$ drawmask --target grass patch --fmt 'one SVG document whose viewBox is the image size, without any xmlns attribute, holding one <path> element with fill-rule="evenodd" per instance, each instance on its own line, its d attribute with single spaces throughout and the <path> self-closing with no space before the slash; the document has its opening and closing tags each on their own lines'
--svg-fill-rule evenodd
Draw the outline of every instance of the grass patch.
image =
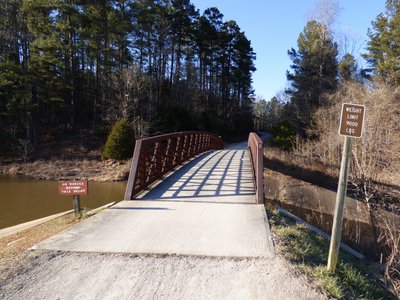
<svg viewBox="0 0 400 300">
<path fill-rule="evenodd" d="M 388 290 L 383 288 L 373 279 L 372 272 L 366 264 L 359 261 L 346 252 L 340 251 L 338 264 L 335 273 L 328 272 L 326 266 L 329 247 L 329 242 L 302 224 L 299 224 L 285 216 L 282 215 L 274 208 L 268 210 L 269 219 L 271 223 L 272 231 L 275 237 L 277 246 L 277 251 L 308 276 L 314 279 L 330 297 L 342 299 L 396 299 Z"/>
</svg>

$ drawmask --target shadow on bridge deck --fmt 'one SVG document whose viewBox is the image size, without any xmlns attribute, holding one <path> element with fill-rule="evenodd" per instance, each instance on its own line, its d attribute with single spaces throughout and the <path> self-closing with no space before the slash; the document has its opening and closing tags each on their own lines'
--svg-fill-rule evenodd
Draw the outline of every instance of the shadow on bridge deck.
<svg viewBox="0 0 400 300">
<path fill-rule="evenodd" d="M 204 153 L 183 166 L 146 193 L 138 197 L 137 200 L 161 200 L 174 201 L 197 202 L 228 203 L 255 203 L 255 196 L 253 174 L 249 151 L 241 150 L 222 150 L 212 152 Z"/>
</svg>

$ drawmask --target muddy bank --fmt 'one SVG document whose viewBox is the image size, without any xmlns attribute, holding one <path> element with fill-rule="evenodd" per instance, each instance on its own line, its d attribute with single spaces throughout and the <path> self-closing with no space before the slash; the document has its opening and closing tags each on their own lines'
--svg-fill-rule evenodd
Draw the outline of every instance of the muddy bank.
<svg viewBox="0 0 400 300">
<path fill-rule="evenodd" d="M 54 159 L 47 160 L 41 159 L 29 163 L 20 162 L 11 162 L 0 164 L 0 173 L 12 175 L 25 175 L 35 179 L 46 180 L 90 180 L 102 182 L 109 181 L 117 181 L 126 180 L 129 174 L 130 160 L 124 161 L 107 160 L 103 161 L 99 159 L 91 158 L 81 158 Z"/>
<path fill-rule="evenodd" d="M 47 180 L 90 180 L 102 182 L 109 181 L 117 181 L 126 180 L 129 174 L 130 160 L 123 161 L 109 160 L 102 161 L 101 156 L 101 152 L 104 142 L 101 138 L 89 132 L 84 131 L 74 134 L 59 131 L 55 131 L 53 136 L 47 140 L 32 146 L 32 150 L 28 155 L 26 165 L 19 151 L 0 155 L 0 174 L 19 175 L 25 175 L 34 179 Z M 132 154 L 134 149 L 132 145 Z"/>
</svg>

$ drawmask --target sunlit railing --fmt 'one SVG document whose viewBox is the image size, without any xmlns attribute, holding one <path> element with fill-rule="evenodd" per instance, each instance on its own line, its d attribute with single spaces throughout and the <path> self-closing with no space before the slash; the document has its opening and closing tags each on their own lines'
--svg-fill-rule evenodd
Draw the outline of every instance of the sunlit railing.
<svg viewBox="0 0 400 300">
<path fill-rule="evenodd" d="M 126 200 L 130 200 L 143 190 L 167 173 L 171 171 L 186 161 L 203 152 L 214 149 L 224 149 L 223 139 L 209 132 L 201 132 L 190 131 L 161 135 L 137 140 L 134 151 L 129 177 L 124 198 Z"/>
<path fill-rule="evenodd" d="M 248 142 L 248 146 L 250 150 L 251 155 L 255 181 L 256 195 L 256 200 L 257 204 L 263 204 L 264 202 L 263 172 L 263 143 L 259 136 L 253 132 L 249 134 Z"/>
</svg>

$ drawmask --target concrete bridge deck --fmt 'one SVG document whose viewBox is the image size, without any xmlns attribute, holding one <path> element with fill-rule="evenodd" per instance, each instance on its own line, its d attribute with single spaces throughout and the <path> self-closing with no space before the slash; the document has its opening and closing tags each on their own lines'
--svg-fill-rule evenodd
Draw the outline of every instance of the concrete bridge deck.
<svg viewBox="0 0 400 300">
<path fill-rule="evenodd" d="M 255 204 L 253 174 L 249 152 L 244 144 L 238 144 L 230 149 L 204 153 L 187 163 L 150 190 L 135 200 L 123 201 L 99 214 L 35 246 L 34 249 L 61 250 L 68 251 L 149 254 L 168 254 L 233 257 L 273 257 L 274 251 L 264 206 Z"/>
</svg>

